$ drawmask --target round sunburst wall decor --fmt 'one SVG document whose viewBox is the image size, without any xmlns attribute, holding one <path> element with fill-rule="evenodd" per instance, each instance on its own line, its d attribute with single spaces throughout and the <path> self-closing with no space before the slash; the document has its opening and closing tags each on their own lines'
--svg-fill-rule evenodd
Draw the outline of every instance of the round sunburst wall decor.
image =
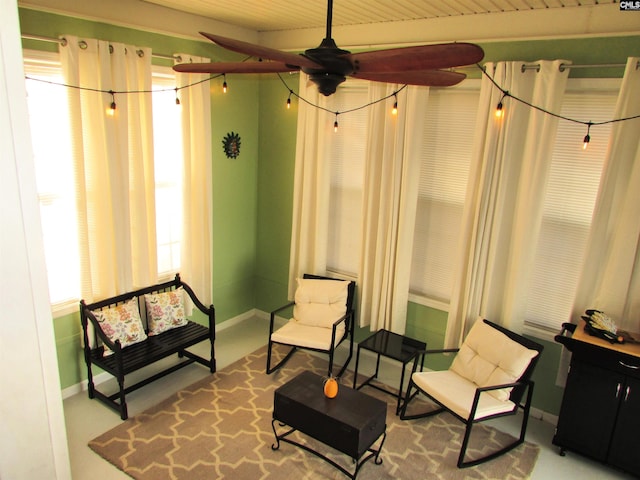
<svg viewBox="0 0 640 480">
<path fill-rule="evenodd" d="M 232 158 L 234 159 L 238 157 L 240 153 L 240 149 L 241 141 L 239 134 L 232 131 L 225 136 L 222 142 L 225 154 L 226 154 L 227 158 Z"/>
</svg>

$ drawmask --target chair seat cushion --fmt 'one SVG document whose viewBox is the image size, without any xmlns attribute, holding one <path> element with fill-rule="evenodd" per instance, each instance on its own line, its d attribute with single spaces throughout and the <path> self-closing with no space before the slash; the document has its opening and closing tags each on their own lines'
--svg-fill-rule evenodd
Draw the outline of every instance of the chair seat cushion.
<svg viewBox="0 0 640 480">
<path fill-rule="evenodd" d="M 275 342 L 315 349 L 329 351 L 331 346 L 332 328 L 319 327 L 302 324 L 294 319 L 292 319 L 279 329 L 272 333 L 271 340 Z M 342 323 L 336 329 L 336 334 L 335 345 L 337 345 L 342 338 L 345 332 L 344 323 Z"/>
<path fill-rule="evenodd" d="M 412 375 L 412 379 L 416 386 L 450 410 L 464 419 L 469 419 L 475 392 L 479 386 L 450 370 L 444 371 L 417 372 Z M 479 419 L 489 416 L 512 411 L 517 406 L 509 400 L 500 400 L 486 392 L 481 394 L 474 419 Z"/>
<path fill-rule="evenodd" d="M 479 386 L 488 386 L 513 383 L 521 377 L 534 357 L 538 355 L 537 351 L 525 347 L 483 321 L 479 319 L 473 326 L 456 356 L 450 369 L 462 377 Z M 511 388 L 488 392 L 499 400 L 505 401 L 510 397 Z"/>
</svg>

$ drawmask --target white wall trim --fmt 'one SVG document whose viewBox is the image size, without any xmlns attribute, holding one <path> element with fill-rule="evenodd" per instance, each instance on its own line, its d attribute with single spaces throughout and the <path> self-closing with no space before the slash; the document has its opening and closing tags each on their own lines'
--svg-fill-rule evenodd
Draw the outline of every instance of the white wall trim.
<svg viewBox="0 0 640 480">
<path fill-rule="evenodd" d="M 107 23 L 118 26 L 181 38 L 200 41 L 211 44 L 211 42 L 198 34 L 199 31 L 211 32 L 245 41 L 258 42 L 258 33 L 252 30 L 228 24 L 212 19 L 164 7 L 139 0 L 105 0 L 85 2 L 74 0 L 24 0 L 19 2 L 19 7 L 51 13 L 70 16 L 96 22 Z M 161 52 L 169 54 L 174 52 Z"/>
</svg>

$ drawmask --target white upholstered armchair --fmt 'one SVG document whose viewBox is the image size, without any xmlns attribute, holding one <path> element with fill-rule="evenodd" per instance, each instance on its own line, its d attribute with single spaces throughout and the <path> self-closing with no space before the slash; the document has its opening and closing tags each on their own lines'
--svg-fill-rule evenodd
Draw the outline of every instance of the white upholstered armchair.
<svg viewBox="0 0 640 480">
<path fill-rule="evenodd" d="M 486 320 L 477 320 L 460 349 L 427 350 L 425 354 L 458 352 L 450 368 L 443 371 L 416 371 L 416 363 L 406 392 L 404 405 L 400 417 L 405 420 L 427 417 L 447 410 L 466 425 L 465 432 L 457 464 L 459 468 L 472 466 L 492 459 L 522 444 L 524 440 L 534 386 L 531 376 L 543 349 L 542 345 Z M 473 424 L 498 417 L 517 414 L 519 408 L 523 410 L 523 415 L 519 438 L 498 450 L 480 458 L 464 460 Z M 423 393 L 438 405 L 436 409 L 420 413 L 412 413 L 409 404 L 416 395 Z"/>
<path fill-rule="evenodd" d="M 281 367 L 298 348 L 327 353 L 329 357 L 328 374 L 332 376 L 335 350 L 344 340 L 349 341 L 349 352 L 347 360 L 335 376 L 340 377 L 345 370 L 352 356 L 353 350 L 354 311 L 353 306 L 355 291 L 355 282 L 307 274 L 298 279 L 294 302 L 288 303 L 271 312 L 266 371 L 269 374 Z M 286 324 L 277 329 L 275 323 L 276 315 L 293 306 L 293 315 Z M 272 356 L 274 345 L 282 345 L 290 348 L 280 360 L 272 367 Z"/>
</svg>

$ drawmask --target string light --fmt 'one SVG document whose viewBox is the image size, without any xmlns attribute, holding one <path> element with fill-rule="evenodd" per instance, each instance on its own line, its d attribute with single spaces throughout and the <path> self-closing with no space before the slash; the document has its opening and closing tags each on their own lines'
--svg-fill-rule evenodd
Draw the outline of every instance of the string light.
<svg viewBox="0 0 640 480">
<path fill-rule="evenodd" d="M 223 93 L 227 93 L 228 86 L 227 85 L 226 79 L 226 75 L 225 73 L 223 78 L 224 78 L 222 87 L 223 91 Z"/>
<path fill-rule="evenodd" d="M 495 115 L 498 118 L 502 118 L 504 115 L 503 105 L 503 101 L 505 97 L 510 96 L 509 92 L 507 91 L 503 91 L 503 95 L 496 108 Z"/>
<path fill-rule="evenodd" d="M 393 115 L 397 115 L 398 111 L 398 107 L 397 96 L 398 95 L 394 94 L 394 103 L 393 107 L 392 112 Z"/>
<path fill-rule="evenodd" d="M 590 121 L 587 125 L 587 133 L 584 138 L 583 141 L 583 150 L 587 150 L 586 149 L 590 141 L 590 128 L 592 124 Z"/>
<path fill-rule="evenodd" d="M 544 113 L 566 121 L 587 125 L 587 133 L 583 140 L 583 149 L 586 149 L 590 140 L 590 127 L 593 125 L 602 125 L 637 119 L 640 115 L 636 115 L 598 122 L 587 122 L 574 119 L 551 112 L 512 95 L 501 87 L 496 82 L 481 65 L 476 64 L 481 71 L 493 84 L 497 88 L 503 93 L 501 100 L 498 105 L 496 111 L 496 116 L 504 116 L 503 99 L 509 97 L 528 106 Z M 160 91 L 167 91 L 170 89 L 160 90 L 143 90 L 121 91 L 106 90 L 82 87 L 25 76 L 25 79 L 35 81 L 59 85 L 64 87 L 110 94 L 112 98 L 107 114 L 111 116 L 115 115 L 116 110 L 115 93 L 122 94 L 153 93 Z M 293 94 L 301 101 L 315 108 L 336 114 L 334 129 L 337 133 L 338 125 L 337 117 L 339 113 L 347 113 L 363 109 L 387 99 L 393 96 L 397 98 L 397 94 L 408 86 L 405 85 L 389 95 L 361 106 L 342 112 L 333 112 L 321 106 L 312 103 L 297 94 L 290 89 L 280 74 L 278 72 L 278 77 L 289 91 L 289 97 L 287 101 L 287 109 L 290 105 L 290 98 Z M 179 88 L 188 88 L 222 76 L 224 77 L 223 88 L 224 93 L 227 89 L 226 74 L 218 74 Z M 176 93 L 176 105 L 179 105 L 180 101 L 177 93 L 178 88 L 172 88 Z M 397 107 L 397 100 L 393 107 Z"/>
<path fill-rule="evenodd" d="M 116 115 L 115 114 L 116 109 L 115 96 L 115 92 L 111 90 L 107 93 L 111 94 L 111 98 L 112 100 L 108 109 L 107 110 L 107 115 L 112 116 Z"/>
<path fill-rule="evenodd" d="M 117 108 L 115 100 L 115 94 L 123 95 L 126 94 L 141 94 L 148 93 L 152 94 L 160 92 L 168 92 L 172 90 L 176 92 L 176 104 L 179 104 L 178 90 L 185 88 L 189 88 L 214 79 L 223 76 L 223 74 L 216 74 L 204 79 L 180 87 L 146 90 L 127 90 L 117 91 L 100 89 L 96 88 L 82 87 L 74 85 L 31 77 L 27 75 L 25 77 L 26 80 L 50 84 L 83 91 L 88 91 L 107 94 L 111 95 L 111 102 L 108 108 L 106 109 L 108 114 L 113 115 Z"/>
</svg>

